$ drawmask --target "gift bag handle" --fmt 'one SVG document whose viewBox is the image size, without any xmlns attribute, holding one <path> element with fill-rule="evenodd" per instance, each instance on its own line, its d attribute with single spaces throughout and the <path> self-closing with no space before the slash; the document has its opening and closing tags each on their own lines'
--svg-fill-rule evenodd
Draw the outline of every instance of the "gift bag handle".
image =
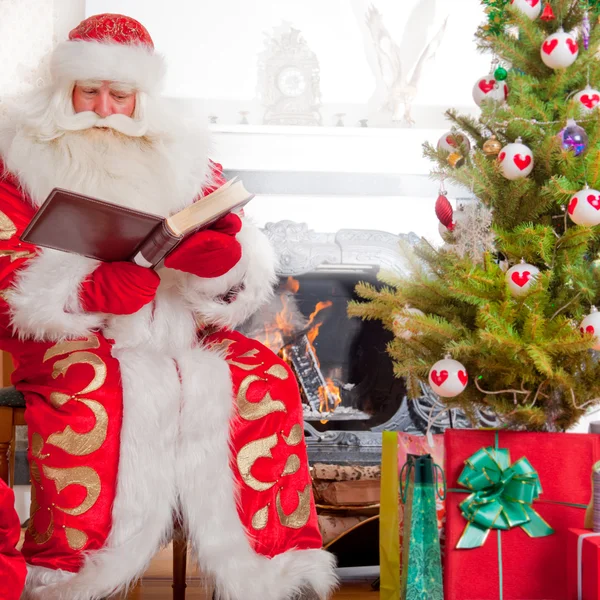
<svg viewBox="0 0 600 600">
<path fill-rule="evenodd" d="M 404 464 L 401 470 L 400 475 L 400 496 L 403 503 L 407 502 L 406 501 L 406 493 L 408 490 L 410 479 L 411 471 L 413 468 L 414 464 L 413 460 L 409 459 Z M 407 466 L 408 468 L 406 475 L 406 483 L 403 487 L 404 480 L 404 473 Z"/>
<path fill-rule="evenodd" d="M 434 463 L 433 466 L 435 475 L 436 493 L 441 500 L 445 500 L 447 490 L 445 476 L 443 469 L 440 465 Z M 438 482 L 438 470 L 440 474 L 442 479 L 442 488 L 443 490 L 441 494 L 440 493 Z"/>
</svg>

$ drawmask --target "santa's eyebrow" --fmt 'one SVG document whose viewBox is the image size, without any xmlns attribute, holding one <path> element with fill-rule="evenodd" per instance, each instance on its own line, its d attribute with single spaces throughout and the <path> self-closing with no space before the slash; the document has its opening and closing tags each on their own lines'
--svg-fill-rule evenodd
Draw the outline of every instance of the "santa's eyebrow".
<svg viewBox="0 0 600 600">
<path fill-rule="evenodd" d="M 84 81 L 78 81 L 77 84 L 79 87 L 96 89 L 101 87 L 102 85 L 102 81 L 94 80 L 86 80 Z"/>
<path fill-rule="evenodd" d="M 131 94 L 135 92 L 135 88 L 131 85 L 126 83 L 118 82 L 111 82 L 108 88 L 112 91 L 118 92 L 126 94 Z"/>
</svg>

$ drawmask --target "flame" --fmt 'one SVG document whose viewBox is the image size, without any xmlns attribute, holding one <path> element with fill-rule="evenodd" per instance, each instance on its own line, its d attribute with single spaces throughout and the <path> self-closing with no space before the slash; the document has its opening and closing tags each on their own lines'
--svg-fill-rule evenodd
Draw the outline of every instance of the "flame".
<svg viewBox="0 0 600 600">
<path fill-rule="evenodd" d="M 307 333 L 307 337 L 312 348 L 316 356 L 316 352 L 314 348 L 313 343 L 319 333 L 322 322 L 319 322 L 313 325 L 315 319 L 318 313 L 332 305 L 332 301 L 328 301 L 324 302 L 318 302 L 316 306 L 314 311 L 311 313 L 307 327 L 311 327 Z"/>
<path fill-rule="evenodd" d="M 285 291 L 280 296 L 282 306 L 282 310 L 276 314 L 274 323 L 265 323 L 263 336 L 260 340 L 263 344 L 276 353 L 281 349 L 293 334 L 295 329 L 293 322 L 293 314 L 290 305 L 290 296 L 288 292 L 295 294 L 299 289 L 300 285 L 298 281 L 292 277 L 289 276 L 284 287 Z"/>
<path fill-rule="evenodd" d="M 300 288 L 299 281 L 289 276 L 280 297 L 282 305 L 281 311 L 275 315 L 274 323 L 266 323 L 264 327 L 264 335 L 262 343 L 280 355 L 284 361 L 289 361 L 289 355 L 285 345 L 298 333 L 294 324 L 294 315 L 290 305 L 291 295 L 296 294 Z M 333 305 L 333 301 L 320 301 L 316 305 L 308 320 L 304 330 L 310 346 L 318 365 L 319 361 L 318 356 L 314 343 L 319 334 L 323 322 L 320 318 L 317 322 L 318 315 L 325 309 Z M 320 405 L 318 410 L 322 413 L 333 413 L 342 400 L 340 390 L 331 379 L 326 378 L 326 386 L 321 386 L 318 390 Z M 322 419 L 321 423 L 327 423 L 328 419 Z"/>
<path fill-rule="evenodd" d="M 339 388 L 334 383 L 330 378 L 326 378 L 326 387 L 321 386 L 318 391 L 320 401 L 319 412 L 333 413 L 342 400 Z M 329 419 L 321 419 L 321 423 L 326 424 Z"/>
</svg>

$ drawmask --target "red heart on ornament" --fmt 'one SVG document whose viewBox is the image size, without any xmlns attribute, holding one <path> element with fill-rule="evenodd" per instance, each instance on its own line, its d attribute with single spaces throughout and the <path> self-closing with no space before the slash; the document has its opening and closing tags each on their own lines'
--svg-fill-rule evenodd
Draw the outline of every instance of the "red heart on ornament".
<svg viewBox="0 0 600 600">
<path fill-rule="evenodd" d="M 482 79 L 479 83 L 478 85 L 481 90 L 486 94 L 490 92 L 493 89 L 496 82 L 494 79 L 492 79 L 488 81 L 484 79 Z"/>
<path fill-rule="evenodd" d="M 592 206 L 597 210 L 600 210 L 600 196 L 588 195 L 587 198 L 588 203 Z"/>
<path fill-rule="evenodd" d="M 544 53 L 549 54 L 551 54 L 558 44 L 558 39 L 554 39 L 550 40 L 546 40 L 543 44 L 542 48 Z"/>
<path fill-rule="evenodd" d="M 586 94 L 582 96 L 581 95 L 580 102 L 589 109 L 592 109 L 599 101 L 600 103 L 600 97 L 598 94 L 594 94 L 591 96 L 589 96 Z"/>
<path fill-rule="evenodd" d="M 577 197 L 573 197 L 568 206 L 568 211 L 570 215 L 573 215 L 575 209 L 578 202 L 578 198 Z"/>
<path fill-rule="evenodd" d="M 538 4 L 540 0 L 526 0 L 530 5 L 532 8 L 536 6 Z"/>
<path fill-rule="evenodd" d="M 457 144 L 453 136 L 447 136 L 446 138 L 446 142 L 451 146 L 456 148 Z"/>
<path fill-rule="evenodd" d="M 513 160 L 516 166 L 521 170 L 523 170 L 527 168 L 531 163 L 531 156 L 527 155 L 524 158 L 521 154 L 516 154 L 513 158 Z"/>
<path fill-rule="evenodd" d="M 508 87 L 505 83 L 504 86 L 504 97 L 505 101 L 507 100 L 508 96 L 508 91 L 509 93 Z"/>
<path fill-rule="evenodd" d="M 595 331 L 593 326 L 589 325 L 585 328 L 585 332 L 583 327 L 580 327 L 580 330 L 582 334 L 588 333 L 590 334 L 594 334 Z"/>
<path fill-rule="evenodd" d="M 576 54 L 578 51 L 578 46 L 577 42 L 573 39 L 571 38 L 567 38 L 566 43 L 568 47 L 572 54 Z"/>
<path fill-rule="evenodd" d="M 513 272 L 511 276 L 512 281 L 520 287 L 525 286 L 529 280 L 531 275 L 529 271 L 524 271 L 521 273 L 517 272 Z"/>
<path fill-rule="evenodd" d="M 468 376 L 466 372 L 462 370 L 459 370 L 457 374 L 459 379 L 463 386 L 467 384 L 468 378 Z"/>
<path fill-rule="evenodd" d="M 506 153 L 505 152 L 501 152 L 498 156 L 498 161 L 501 162 L 503 161 L 506 155 Z"/>
<path fill-rule="evenodd" d="M 435 385 L 440 386 L 448 379 L 448 372 L 447 370 L 443 370 L 438 373 L 436 370 L 433 370 L 431 374 L 431 378 Z"/>
</svg>

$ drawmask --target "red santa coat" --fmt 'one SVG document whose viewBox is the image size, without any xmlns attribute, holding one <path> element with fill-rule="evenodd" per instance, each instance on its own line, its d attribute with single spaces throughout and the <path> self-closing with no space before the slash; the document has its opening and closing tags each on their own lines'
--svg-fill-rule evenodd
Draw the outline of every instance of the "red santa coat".
<svg viewBox="0 0 600 600">
<path fill-rule="evenodd" d="M 321 549 L 303 433 L 301 404 L 296 381 L 288 367 L 264 346 L 224 327 L 195 329 L 186 308 L 203 293 L 207 322 L 212 308 L 221 310 L 214 282 L 190 282 L 186 285 L 166 283 L 145 318 L 152 324 L 136 329 L 136 320 L 92 321 L 98 316 L 78 314 L 77 306 L 67 306 L 59 319 L 47 328 L 51 342 L 39 334 L 46 306 L 33 312 L 29 303 L 37 269 L 46 270 L 57 260 L 59 276 L 68 255 L 39 258 L 46 251 L 21 243 L 18 237 L 36 211 L 13 177 L 6 173 L 0 183 L 0 348 L 11 353 L 16 365 L 12 383 L 26 396 L 32 482 L 31 520 L 23 551 L 30 566 L 29 598 L 90 599 L 110 594 L 141 575 L 154 553 L 169 539 L 174 513 L 179 512 L 202 568 L 214 573 L 223 596 L 248 600 L 284 600 L 306 585 L 325 595 L 334 583 L 332 557 Z M 244 274 L 229 273 L 228 288 L 242 283 L 244 289 L 233 302 L 241 302 L 244 315 L 244 296 L 259 284 L 268 285 L 259 269 L 254 275 L 246 263 Z M 74 271 L 64 266 L 64 276 L 47 288 L 49 311 Z M 243 228 L 238 237 L 247 255 L 262 243 Z M 128 343 L 127 331 L 133 336 L 147 335 L 146 344 Z M 62 318 L 71 339 L 59 339 Z M 168 322 L 159 319 L 168 311 Z"/>
<path fill-rule="evenodd" d="M 25 581 L 26 573 L 25 561 L 21 553 L 17 551 L 16 546 L 20 537 L 20 523 L 14 508 L 15 501 L 13 491 L 0 479 L 0 600 L 18 600 L 21 596 Z"/>
</svg>

